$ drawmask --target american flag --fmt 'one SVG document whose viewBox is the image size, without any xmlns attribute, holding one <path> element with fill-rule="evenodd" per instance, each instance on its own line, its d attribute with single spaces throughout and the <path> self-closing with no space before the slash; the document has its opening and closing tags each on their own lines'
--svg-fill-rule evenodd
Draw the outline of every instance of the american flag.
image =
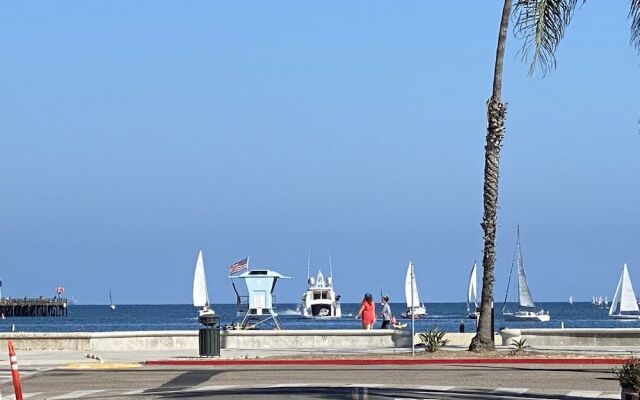
<svg viewBox="0 0 640 400">
<path fill-rule="evenodd" d="M 230 274 L 234 274 L 244 270 L 248 268 L 248 258 L 245 258 L 245 259 L 238 261 L 230 266 L 229 265 L 229 270 L 228 268 Z"/>
</svg>

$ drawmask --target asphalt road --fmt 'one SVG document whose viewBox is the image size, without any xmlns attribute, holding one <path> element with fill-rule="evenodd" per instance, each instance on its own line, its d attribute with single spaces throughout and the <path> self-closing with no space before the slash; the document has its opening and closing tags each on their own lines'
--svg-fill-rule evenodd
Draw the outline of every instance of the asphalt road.
<svg viewBox="0 0 640 400">
<path fill-rule="evenodd" d="M 367 399 L 434 399 L 455 398 L 466 399 L 483 398 L 510 399 L 613 398 L 620 391 L 609 367 L 585 366 L 513 365 L 455 365 L 387 366 L 280 366 L 162 367 L 145 366 L 123 370 L 105 364 L 93 369 L 55 369 L 33 373 L 23 379 L 23 392 L 31 399 L 147 399 L 192 398 L 241 399 L 262 398 L 266 399 L 291 398 L 325 399 L 330 398 Z M 0 385 L 4 400 L 8 399 L 13 390 L 10 381 Z"/>
</svg>

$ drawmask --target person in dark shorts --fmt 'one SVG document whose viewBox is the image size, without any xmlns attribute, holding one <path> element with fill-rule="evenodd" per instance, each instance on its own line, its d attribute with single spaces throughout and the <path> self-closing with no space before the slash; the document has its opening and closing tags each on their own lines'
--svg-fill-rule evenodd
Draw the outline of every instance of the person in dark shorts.
<svg viewBox="0 0 640 400">
<path fill-rule="evenodd" d="M 380 315 L 382 319 L 382 323 L 380 329 L 386 329 L 390 328 L 392 318 L 392 314 L 389 303 L 389 299 L 388 295 L 386 295 L 381 298 L 383 309 L 382 307 L 382 312 Z"/>
</svg>

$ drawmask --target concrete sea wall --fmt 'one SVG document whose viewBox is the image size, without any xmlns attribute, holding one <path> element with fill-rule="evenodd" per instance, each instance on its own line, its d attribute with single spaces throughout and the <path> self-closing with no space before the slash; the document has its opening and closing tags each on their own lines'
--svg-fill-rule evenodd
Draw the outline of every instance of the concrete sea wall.
<svg viewBox="0 0 640 400">
<path fill-rule="evenodd" d="M 5 347 L 8 340 L 12 340 L 16 349 L 24 351 L 59 350 L 103 351 L 152 350 L 198 350 L 198 330 L 193 331 L 146 331 L 124 332 L 76 332 L 70 333 L 16 332 L 0 334 L 0 345 Z M 251 331 L 221 331 L 221 349 L 311 349 L 315 348 L 354 349 L 410 347 L 410 332 L 386 330 L 291 330 L 269 331 L 255 330 Z"/>
<path fill-rule="evenodd" d="M 12 340 L 16 349 L 24 351 L 58 350 L 111 351 L 179 350 L 198 351 L 198 330 L 192 331 L 143 331 L 121 332 L 82 332 L 60 333 L 22 332 L 0 333 L 0 346 L 6 349 L 8 339 Z M 299 349 L 350 349 L 411 348 L 411 333 L 406 330 L 279 330 L 249 330 L 245 331 L 221 331 L 221 349 L 255 349 L 276 350 Z M 503 329 L 495 344 L 509 345 L 513 339 L 525 338 L 530 346 L 566 347 L 577 346 L 581 347 L 594 346 L 640 346 L 640 329 L 632 328 L 582 329 Z M 447 333 L 445 337 L 451 346 L 467 347 L 475 333 Z M 417 334 L 414 343 L 420 343 Z"/>
<path fill-rule="evenodd" d="M 411 332 L 396 330 L 372 330 L 368 331 L 360 330 L 278 330 L 269 331 L 247 330 L 245 331 L 229 331 L 221 336 L 221 348 L 234 349 L 309 349 L 313 348 L 350 349 L 385 348 L 411 347 Z"/>
<path fill-rule="evenodd" d="M 532 346 L 537 346 L 542 347 L 547 346 L 551 347 L 564 346 L 570 347 L 607 346 L 640 346 L 640 329 L 636 328 L 606 328 L 602 329 L 584 328 L 569 328 L 567 329 L 505 329 L 500 332 L 503 345 L 510 345 L 512 340 L 526 339 L 526 344 Z"/>
</svg>

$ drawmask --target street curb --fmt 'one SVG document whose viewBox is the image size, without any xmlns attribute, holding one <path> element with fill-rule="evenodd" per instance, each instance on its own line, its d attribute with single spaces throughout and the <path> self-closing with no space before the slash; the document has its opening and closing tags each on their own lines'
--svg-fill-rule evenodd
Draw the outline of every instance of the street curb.
<svg viewBox="0 0 640 400">
<path fill-rule="evenodd" d="M 223 366 L 246 365 L 342 365 L 406 365 L 479 364 L 534 364 L 557 365 L 621 365 L 628 359 L 622 358 L 467 358 L 453 359 L 441 358 L 439 359 L 200 359 L 178 360 L 155 360 L 145 361 L 144 365 L 169 366 Z"/>
</svg>

